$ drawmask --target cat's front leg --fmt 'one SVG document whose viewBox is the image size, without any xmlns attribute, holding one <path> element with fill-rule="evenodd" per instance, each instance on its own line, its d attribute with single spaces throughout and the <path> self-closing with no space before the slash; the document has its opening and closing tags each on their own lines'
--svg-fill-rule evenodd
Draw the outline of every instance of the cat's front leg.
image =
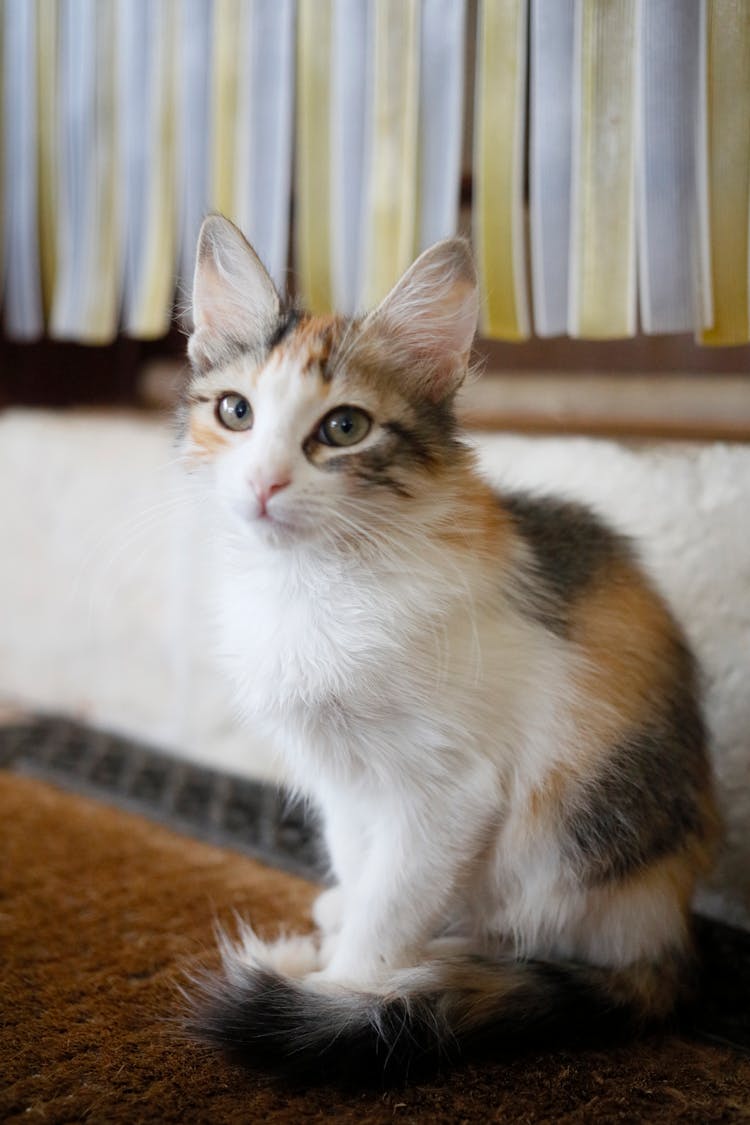
<svg viewBox="0 0 750 1125">
<path fill-rule="evenodd" d="M 334 942 L 329 943 L 330 961 L 318 976 L 322 981 L 374 988 L 387 971 L 420 963 L 426 946 L 449 915 L 464 876 L 483 847 L 495 806 L 478 802 L 473 792 L 471 803 L 454 790 L 448 794 L 392 799 L 371 822 L 371 838 L 358 879 L 346 888 L 341 925 Z"/>
<path fill-rule="evenodd" d="M 324 944 L 329 954 L 333 946 L 333 939 L 340 929 L 343 921 L 346 898 L 358 880 L 363 869 L 365 853 L 369 836 L 367 810 L 360 807 L 360 802 L 352 798 L 347 799 L 339 792 L 326 792 L 317 795 L 323 816 L 324 834 L 331 870 L 336 882 L 320 894 L 313 905 L 313 917 L 325 940 Z"/>
<path fill-rule="evenodd" d="M 326 889 L 316 899 L 313 905 L 312 912 L 313 918 L 318 928 L 325 937 L 336 934 L 340 929 L 343 921 L 345 900 L 344 888 L 339 884 Z"/>
</svg>

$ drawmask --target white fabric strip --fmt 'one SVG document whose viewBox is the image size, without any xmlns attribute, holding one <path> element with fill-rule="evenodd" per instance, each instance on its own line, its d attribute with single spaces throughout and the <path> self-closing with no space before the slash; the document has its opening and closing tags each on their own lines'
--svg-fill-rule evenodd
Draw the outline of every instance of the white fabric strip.
<svg viewBox="0 0 750 1125">
<path fill-rule="evenodd" d="M 419 118 L 418 251 L 454 234 L 457 228 L 460 191 L 463 127 L 463 101 L 466 12 L 465 0 L 422 0 L 421 19 Z"/>
<path fill-rule="evenodd" d="M 698 0 L 700 8 L 699 25 L 699 64 L 696 133 L 697 154 L 696 159 L 696 206 L 698 218 L 697 247 L 697 297 L 698 301 L 697 320 L 699 327 L 705 329 L 713 324 L 714 316 L 711 259 L 708 144 L 709 123 L 708 118 L 708 27 L 707 0 Z"/>
<path fill-rule="evenodd" d="M 117 233 L 114 173 L 116 158 L 115 71 L 114 61 L 115 7 L 92 0 L 60 0 L 60 93 L 59 112 L 60 148 L 59 173 L 58 272 L 49 331 L 54 337 L 98 344 L 111 342 L 117 331 Z"/>
<path fill-rule="evenodd" d="M 233 188 L 234 210 L 232 217 L 248 238 L 281 291 L 285 291 L 289 240 L 289 201 L 291 181 L 293 105 L 294 101 L 294 0 L 253 0 L 246 8 L 243 24 L 243 42 L 238 44 L 237 120 L 235 125 L 234 178 Z"/>
<path fill-rule="evenodd" d="M 419 110 L 420 0 L 378 0 L 373 5 L 374 45 L 373 68 L 373 124 L 369 139 L 368 165 L 365 300 L 368 305 L 375 305 L 382 299 L 413 260 L 416 242 L 417 148 Z"/>
<path fill-rule="evenodd" d="M 174 0 L 119 0 L 116 42 L 119 50 L 118 126 L 121 139 L 122 171 L 118 178 L 120 189 L 121 229 L 126 240 L 123 276 L 123 331 L 139 338 L 157 338 L 169 331 L 174 291 L 176 233 L 174 156 L 175 58 L 174 46 L 178 7 Z"/>
<path fill-rule="evenodd" d="M 59 103 L 58 129 L 60 140 L 59 164 L 58 269 L 51 318 L 50 330 L 53 337 L 76 338 L 77 322 L 75 305 L 81 268 L 80 261 L 83 250 L 81 214 L 84 191 L 81 163 L 81 144 L 76 142 L 76 133 L 87 103 L 91 100 L 93 82 L 94 26 L 87 19 L 81 20 L 79 6 L 71 1 L 62 5 L 60 14 Z"/>
<path fill-rule="evenodd" d="M 575 0 L 531 0 L 530 53 L 530 229 L 534 326 L 537 336 L 546 337 L 562 335 L 567 330 L 570 232 L 573 71 L 575 36 Z"/>
<path fill-rule="evenodd" d="M 142 271 L 145 249 L 147 194 L 149 188 L 147 150 L 148 125 L 151 112 L 152 82 L 154 44 L 149 9 L 152 5 L 151 0 L 118 0 L 116 17 L 117 85 L 117 105 L 119 141 L 119 207 L 121 239 L 122 301 L 124 322 L 127 330 L 137 296 L 137 288 Z"/>
<path fill-rule="evenodd" d="M 372 32 L 368 0 L 334 0 L 332 43 L 331 184 L 331 217 L 333 296 L 336 310 L 352 315 L 362 306 L 364 250 L 364 196 L 367 179 L 366 163 L 368 148 L 367 140 L 371 126 L 372 78 Z"/>
<path fill-rule="evenodd" d="M 149 84 L 149 113 L 145 125 L 141 157 L 145 156 L 147 172 L 146 205 L 143 260 L 133 307 L 125 330 L 142 339 L 153 339 L 167 334 L 171 322 L 176 270 L 176 234 L 174 122 L 176 62 L 175 30 L 177 22 L 177 0 L 160 0 L 149 6 L 151 49 Z"/>
<path fill-rule="evenodd" d="M 182 306 L 189 300 L 193 277 L 197 239 L 202 220 L 208 211 L 210 192 L 210 61 L 212 56 L 211 39 L 213 25 L 211 0 L 180 0 L 177 33 L 180 44 L 177 61 L 178 70 L 176 90 L 176 150 L 178 225 L 179 232 L 178 263 Z"/>
<path fill-rule="evenodd" d="M 38 198 L 37 145 L 36 4 L 29 0 L 5 0 L 2 32 L 3 54 L 2 89 L 4 153 L 0 154 L 4 170 L 2 247 L 3 251 L 4 313 L 5 326 L 9 337 L 21 340 L 37 339 L 43 329 L 43 319 L 37 219 Z"/>
<path fill-rule="evenodd" d="M 641 327 L 649 334 L 687 332 L 698 328 L 697 287 L 698 261 L 697 254 L 698 220 L 697 208 L 696 121 L 698 117 L 701 6 L 698 0 L 640 0 L 640 23 L 638 49 L 639 127 L 639 147 L 636 163 L 639 220 L 638 237 Z"/>
</svg>

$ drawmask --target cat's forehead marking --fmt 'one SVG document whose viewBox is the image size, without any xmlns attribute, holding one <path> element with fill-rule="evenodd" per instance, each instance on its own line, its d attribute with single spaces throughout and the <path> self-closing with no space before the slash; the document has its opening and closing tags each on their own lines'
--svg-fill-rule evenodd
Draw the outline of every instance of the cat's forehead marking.
<svg viewBox="0 0 750 1125">
<path fill-rule="evenodd" d="M 325 383 L 330 383 L 333 373 L 329 362 L 336 345 L 340 342 L 344 329 L 344 324 L 341 319 L 333 316 L 318 316 L 302 315 L 292 330 L 278 345 L 279 349 L 284 351 L 289 359 L 296 363 L 304 374 L 317 373 Z"/>
</svg>

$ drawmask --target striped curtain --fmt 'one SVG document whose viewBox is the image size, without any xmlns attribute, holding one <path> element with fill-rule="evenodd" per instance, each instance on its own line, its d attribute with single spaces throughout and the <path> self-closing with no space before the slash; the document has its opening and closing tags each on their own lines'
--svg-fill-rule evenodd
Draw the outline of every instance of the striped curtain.
<svg viewBox="0 0 750 1125">
<path fill-rule="evenodd" d="M 105 344 L 121 332 L 143 339 L 163 336 L 188 303 L 195 242 L 202 215 L 216 209 L 233 218 L 252 241 L 281 290 L 291 288 L 312 310 L 353 313 L 378 301 L 420 250 L 460 229 L 473 240 L 482 290 L 482 330 L 487 336 L 520 342 L 532 334 L 595 339 L 692 332 L 701 343 L 726 346 L 750 341 L 750 3 L 745 0 L 0 0 L 1 101 L 0 106 L 0 277 L 3 331 L 16 340 L 51 338 Z"/>
</svg>

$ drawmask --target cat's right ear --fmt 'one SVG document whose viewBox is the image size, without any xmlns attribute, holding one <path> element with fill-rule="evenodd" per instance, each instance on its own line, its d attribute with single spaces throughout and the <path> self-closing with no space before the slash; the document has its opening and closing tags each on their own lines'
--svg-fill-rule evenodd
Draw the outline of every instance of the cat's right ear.
<svg viewBox="0 0 750 1125">
<path fill-rule="evenodd" d="M 188 353 L 195 369 L 204 371 L 226 359 L 237 344 L 258 348 L 273 333 L 281 310 L 281 301 L 272 280 L 255 252 L 235 225 L 220 215 L 211 215 L 204 220 L 199 236 L 192 299 L 193 331 L 188 342 Z"/>
<path fill-rule="evenodd" d="M 437 243 L 422 253 L 379 305 L 363 322 L 359 347 L 373 347 L 374 366 L 399 371 L 401 380 L 419 394 L 438 402 L 451 398 L 465 376 L 478 318 L 478 290 L 476 272 L 468 244 L 461 238 L 451 238 Z"/>
</svg>

